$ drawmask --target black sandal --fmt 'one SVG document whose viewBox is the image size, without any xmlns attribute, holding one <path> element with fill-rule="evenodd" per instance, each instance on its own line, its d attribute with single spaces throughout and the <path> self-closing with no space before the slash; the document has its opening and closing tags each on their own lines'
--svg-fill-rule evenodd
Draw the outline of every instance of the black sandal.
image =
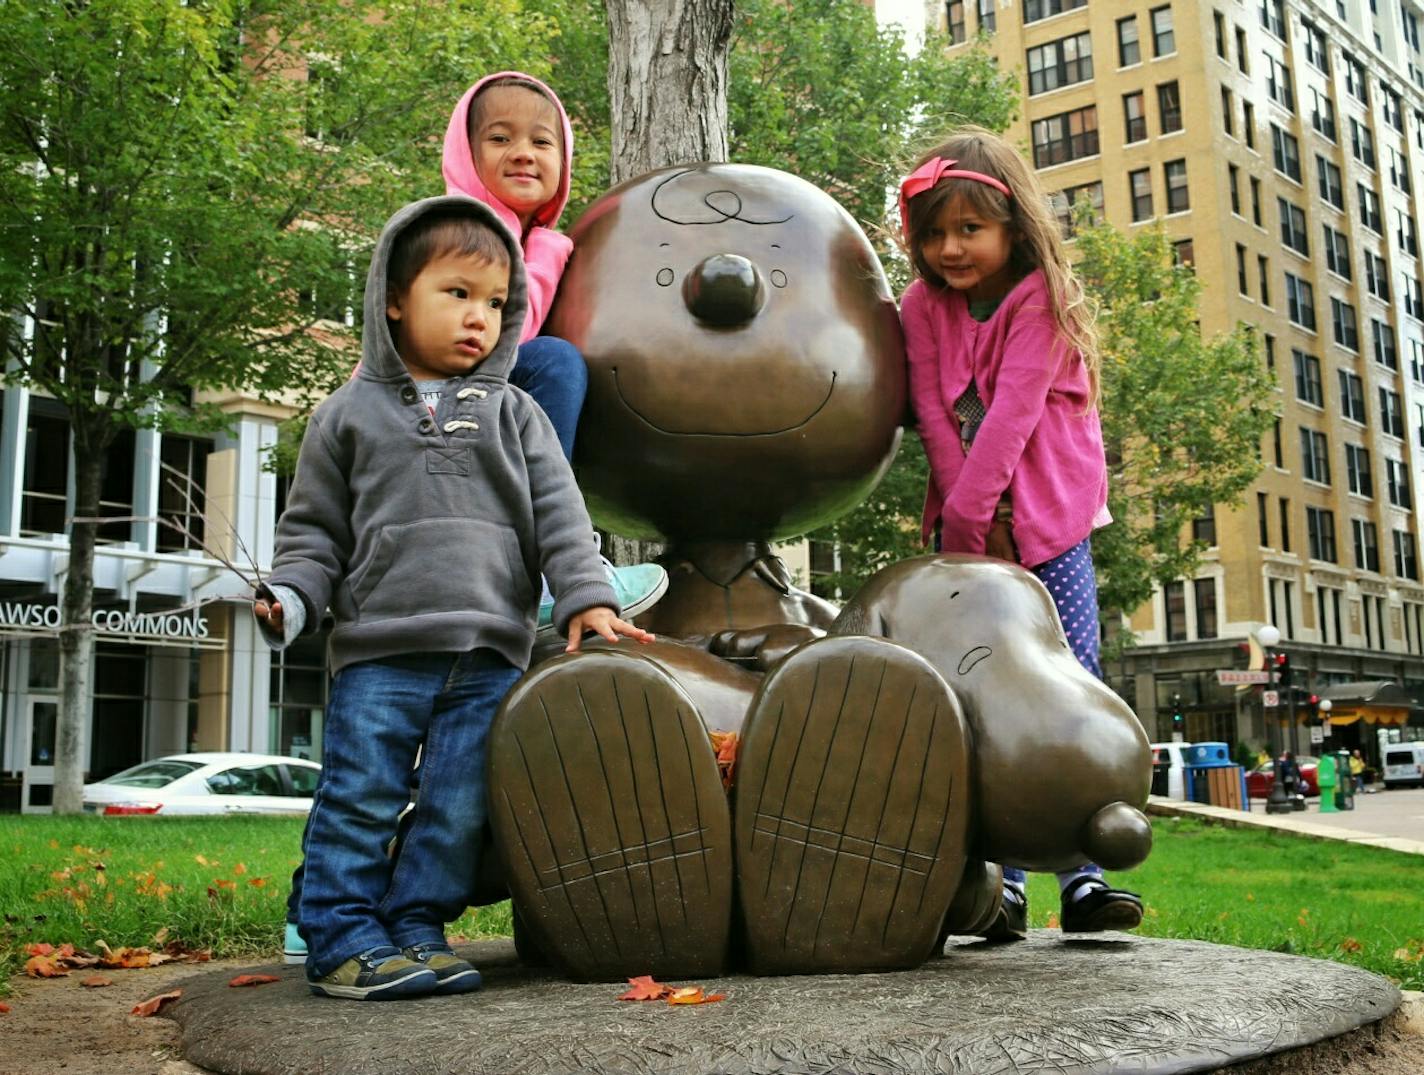
<svg viewBox="0 0 1424 1075">
<path fill-rule="evenodd" d="M 1060 927 L 1064 933 L 1090 933 L 1111 930 L 1130 930 L 1140 925 L 1143 917 L 1143 903 L 1136 893 L 1110 888 L 1099 876 L 1083 875 L 1062 892 Z M 1092 889 L 1079 898 L 1074 897 L 1086 885 Z"/>
</svg>

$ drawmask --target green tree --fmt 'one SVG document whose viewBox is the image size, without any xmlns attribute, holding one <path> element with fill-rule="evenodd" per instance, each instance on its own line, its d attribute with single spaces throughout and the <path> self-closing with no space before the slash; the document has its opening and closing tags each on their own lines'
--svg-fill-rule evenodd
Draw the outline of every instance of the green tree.
<svg viewBox="0 0 1424 1075">
<path fill-rule="evenodd" d="M 1094 536 L 1094 554 L 1098 567 L 1102 608 L 1128 614 L 1151 597 L 1154 584 L 1192 575 L 1205 545 L 1184 537 L 1189 523 L 1219 505 L 1234 506 L 1261 471 L 1261 441 L 1272 422 L 1272 375 L 1266 371 L 1256 339 L 1246 325 L 1207 339 L 1197 322 L 1201 284 L 1192 268 L 1176 265 L 1171 242 L 1160 228 L 1141 230 L 1129 238 L 1105 223 L 1079 229 L 1077 272 L 1101 306 L 1098 324 L 1102 342 L 1103 432 L 1109 463 L 1109 506 L 1115 522 Z"/>
<path fill-rule="evenodd" d="M 454 0 L 437 6 L 409 0 L 31 0 L 0 7 L 0 308 L 20 314 L 24 329 L 3 334 L 5 382 L 51 396 L 67 408 L 73 444 L 75 508 L 62 600 L 61 711 L 56 746 L 56 810 L 78 811 L 84 765 L 80 751 L 92 647 L 93 554 L 102 459 L 124 428 L 214 430 L 228 420 L 217 407 L 197 402 L 203 389 L 224 387 L 266 396 L 327 389 L 349 368 L 353 333 L 340 314 L 358 303 L 367 250 L 384 219 L 404 200 L 441 192 L 438 151 L 449 108 L 474 73 L 518 63 L 543 72 L 552 28 L 546 18 L 522 15 L 518 0 Z"/>
</svg>

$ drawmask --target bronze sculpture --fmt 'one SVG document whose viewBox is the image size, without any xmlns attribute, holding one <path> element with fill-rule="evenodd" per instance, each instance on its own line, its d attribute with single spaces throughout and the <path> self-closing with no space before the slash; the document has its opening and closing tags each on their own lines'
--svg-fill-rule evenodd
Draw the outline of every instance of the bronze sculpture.
<svg viewBox="0 0 1424 1075">
<path fill-rule="evenodd" d="M 1151 775 L 1147 741 L 1129 708 L 1071 659 L 1047 593 L 1026 570 L 977 557 L 921 557 L 881 571 L 842 611 L 795 587 L 768 544 L 844 513 L 870 490 L 894 457 L 905 392 L 902 344 L 892 298 L 872 249 L 852 219 L 823 192 L 785 173 L 747 165 L 703 165 L 653 172 L 606 193 L 574 226 L 575 251 L 549 324 L 583 351 L 591 374 L 576 463 L 594 518 L 619 533 L 668 538 L 669 594 L 639 622 L 664 638 L 649 647 L 597 647 L 542 662 L 513 689 L 491 734 L 491 816 L 527 941 L 534 940 L 566 973 L 582 978 L 718 973 L 735 946 L 756 973 L 870 970 L 918 966 L 947 932 L 981 929 L 998 908 L 999 862 L 1045 870 L 1092 858 L 1111 868 L 1132 866 L 1146 857 L 1151 833 L 1141 813 Z M 741 732 L 732 807 L 728 806 L 708 732 Z"/>
</svg>

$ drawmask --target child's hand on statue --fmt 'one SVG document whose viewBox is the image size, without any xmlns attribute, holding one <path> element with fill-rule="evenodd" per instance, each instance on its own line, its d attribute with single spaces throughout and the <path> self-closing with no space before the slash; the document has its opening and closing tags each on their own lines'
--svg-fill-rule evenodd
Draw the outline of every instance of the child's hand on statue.
<svg viewBox="0 0 1424 1075">
<path fill-rule="evenodd" d="M 589 630 L 610 642 L 617 642 L 620 635 L 633 639 L 641 643 L 647 643 L 656 640 L 654 635 L 618 617 L 612 608 L 601 606 L 588 609 L 576 614 L 570 619 L 568 627 L 568 642 L 565 652 L 571 653 L 579 651 L 583 634 Z"/>
</svg>

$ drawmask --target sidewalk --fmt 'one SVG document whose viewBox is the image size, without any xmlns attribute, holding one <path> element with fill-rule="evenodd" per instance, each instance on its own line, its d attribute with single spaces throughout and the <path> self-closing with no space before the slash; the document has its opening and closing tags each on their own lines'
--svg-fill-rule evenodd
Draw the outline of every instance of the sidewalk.
<svg viewBox="0 0 1424 1075">
<path fill-rule="evenodd" d="M 1387 849 L 1417 855 L 1424 855 L 1424 841 L 1377 834 L 1320 822 L 1314 810 L 1284 814 L 1268 814 L 1259 810 L 1245 811 L 1153 795 L 1149 799 L 1147 813 L 1168 816 L 1190 816 L 1229 826 L 1279 831 L 1322 840 L 1333 840 Z M 1326 815 L 1333 819 L 1340 815 Z"/>
</svg>

